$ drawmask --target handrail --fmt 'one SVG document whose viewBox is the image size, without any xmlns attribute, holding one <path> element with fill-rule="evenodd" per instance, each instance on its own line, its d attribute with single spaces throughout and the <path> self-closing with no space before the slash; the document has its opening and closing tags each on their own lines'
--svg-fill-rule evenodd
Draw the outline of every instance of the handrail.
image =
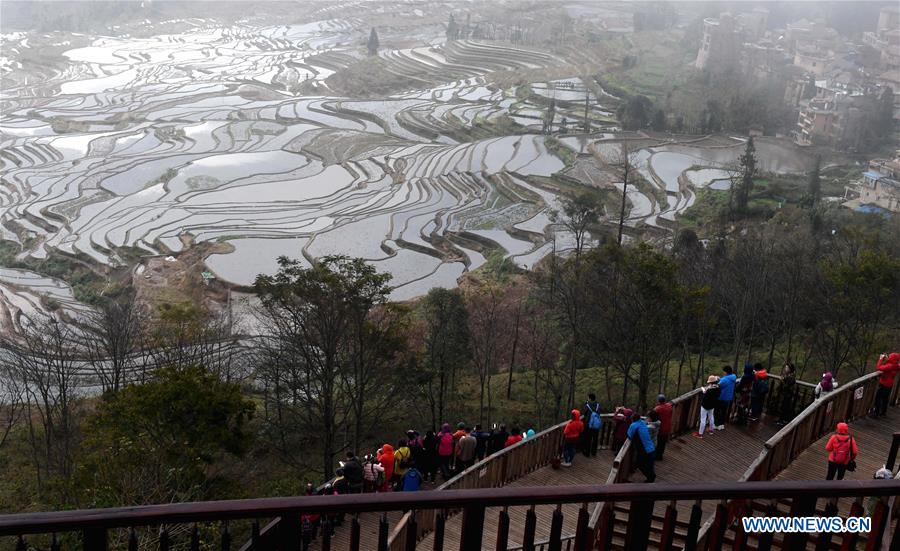
<svg viewBox="0 0 900 551">
<path fill-rule="evenodd" d="M 605 484 L 562 486 L 514 487 L 467 490 L 406 492 L 369 494 L 264 498 L 166 504 L 129 507 L 0 515 L 0 536 L 73 531 L 88 528 L 110 528 L 202 522 L 231 519 L 252 519 L 288 514 L 292 515 L 375 512 L 409 509 L 431 509 L 475 507 L 519 506 L 607 501 L 683 500 L 687 501 L 732 498 L 744 499 L 837 496 L 857 497 L 897 495 L 900 491 L 900 480 L 787 481 L 704 483 L 665 483 L 649 485 Z"/>
<path fill-rule="evenodd" d="M 451 489 L 497 488 L 547 464 L 553 459 L 558 457 L 562 441 L 562 432 L 568 421 L 564 421 L 487 457 L 441 484 L 435 491 L 443 491 Z M 416 514 L 416 539 L 420 539 L 433 530 L 435 522 L 435 511 L 425 510 L 418 510 L 404 514 L 391 532 L 389 539 L 389 548 L 393 550 L 405 549 L 411 515 Z M 605 443 L 611 436 L 611 414 L 600 414 L 605 421 L 601 427 L 600 441 Z M 516 463 L 518 456 L 528 456 L 529 462 Z"/>
<path fill-rule="evenodd" d="M 832 431 L 837 419 L 846 422 L 866 415 L 874 403 L 875 390 L 878 384 L 879 372 L 872 372 L 851 381 L 825 396 L 815 400 L 791 421 L 783 427 L 763 444 L 763 450 L 740 478 L 739 482 L 769 481 L 783 470 L 798 456 L 826 434 Z M 900 400 L 900 378 L 895 383 L 892 391 L 890 404 L 897 405 Z M 716 519 L 709 519 L 700 530 L 698 541 L 703 542 Z"/>
<path fill-rule="evenodd" d="M 879 373 L 873 372 L 857 378 L 814 402 L 763 444 L 763 449 L 759 456 L 741 477 L 740 481 L 757 480 L 768 480 L 782 470 L 798 455 L 822 436 L 833 429 L 836 420 L 848 421 L 866 415 L 874 402 L 874 389 Z M 854 398 L 861 388 L 862 398 Z M 850 398 L 852 390 L 854 397 Z M 802 439 L 798 441 L 798 434 Z"/>
</svg>

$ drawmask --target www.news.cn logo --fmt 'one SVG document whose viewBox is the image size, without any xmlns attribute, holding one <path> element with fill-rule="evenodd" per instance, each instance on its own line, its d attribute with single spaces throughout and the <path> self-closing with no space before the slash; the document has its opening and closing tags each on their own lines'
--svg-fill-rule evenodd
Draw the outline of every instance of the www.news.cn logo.
<svg viewBox="0 0 900 551">
<path fill-rule="evenodd" d="M 871 517 L 850 517 L 846 519 L 839 517 L 742 517 L 744 531 L 748 533 L 842 533 L 846 532 L 857 533 L 867 533 L 871 531 Z"/>
</svg>

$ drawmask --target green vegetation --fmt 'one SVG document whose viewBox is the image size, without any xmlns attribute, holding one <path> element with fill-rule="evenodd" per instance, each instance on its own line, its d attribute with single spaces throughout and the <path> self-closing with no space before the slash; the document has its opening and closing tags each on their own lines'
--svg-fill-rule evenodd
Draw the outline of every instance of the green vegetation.
<svg viewBox="0 0 900 551">
<path fill-rule="evenodd" d="M 116 285 L 111 285 L 109 279 L 99 274 L 91 268 L 87 262 L 69 257 L 55 251 L 51 251 L 46 259 L 40 260 L 28 257 L 23 260 L 15 259 L 21 250 L 19 245 L 11 241 L 0 240 L 0 266 L 28 270 L 65 281 L 71 285 L 75 299 L 88 304 L 96 304 L 101 301 L 103 296 L 117 293 L 121 290 Z"/>
<path fill-rule="evenodd" d="M 561 159 L 565 164 L 567 168 L 574 164 L 577 157 L 577 153 L 552 136 L 547 136 L 544 140 L 545 145 L 548 151 L 549 151 Z"/>
</svg>

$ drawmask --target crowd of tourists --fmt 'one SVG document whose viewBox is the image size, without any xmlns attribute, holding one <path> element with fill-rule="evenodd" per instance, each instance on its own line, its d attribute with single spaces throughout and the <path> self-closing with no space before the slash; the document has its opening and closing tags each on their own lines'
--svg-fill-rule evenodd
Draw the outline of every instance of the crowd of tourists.
<svg viewBox="0 0 900 551">
<path fill-rule="evenodd" d="M 484 431 L 480 424 L 470 425 L 460 422 L 454 431 L 446 422 L 438 431 L 429 430 L 423 435 L 411 429 L 394 445 L 385 442 L 376 452 L 360 458 L 352 452 L 347 452 L 332 481 L 318 489 L 308 486 L 307 495 L 353 494 L 366 492 L 417 491 L 426 483 L 436 483 L 439 475 L 446 481 L 488 456 L 535 435 L 533 428 L 521 433 L 517 426 L 508 430 L 502 423 Z M 699 439 L 708 438 L 731 422 L 742 425 L 760 421 L 770 391 L 768 371 L 761 365 L 747 363 L 740 379 L 727 364 L 719 375 L 710 375 L 701 389 L 699 428 L 692 435 Z M 655 462 L 663 459 L 672 432 L 673 404 L 661 393 L 654 407 L 641 416 L 627 406 L 615 406 L 611 419 L 611 448 L 615 455 L 628 440 L 635 451 L 637 467 L 649 482 L 656 481 Z M 580 409 L 573 409 L 563 430 L 562 467 L 571 467 L 579 451 L 588 458 L 598 454 L 603 409 L 592 392 Z M 859 449 L 847 423 L 841 422 L 827 442 L 828 464 L 826 478 L 842 480 L 848 470 L 853 471 Z M 788 424 L 796 416 L 799 395 L 795 366 L 787 361 L 781 370 L 778 394 L 769 400 L 769 414 L 777 417 L 777 425 Z M 900 368 L 900 353 L 881 354 L 876 367 L 879 374 L 873 418 L 886 415 L 891 390 Z M 830 372 L 825 372 L 814 390 L 815 399 L 823 399 L 836 390 L 838 384 Z M 314 531 L 320 520 L 318 516 L 304 516 L 304 535 L 309 527 Z M 340 524 L 340 516 L 330 519 L 329 526 Z"/>
</svg>

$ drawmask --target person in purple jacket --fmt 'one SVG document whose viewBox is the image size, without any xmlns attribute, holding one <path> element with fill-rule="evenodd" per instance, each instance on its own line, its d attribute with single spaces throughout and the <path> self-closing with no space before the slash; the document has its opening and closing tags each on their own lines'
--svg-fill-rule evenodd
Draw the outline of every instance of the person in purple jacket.
<svg viewBox="0 0 900 551">
<path fill-rule="evenodd" d="M 724 375 L 719 378 L 718 384 L 720 391 L 718 402 L 714 415 L 717 430 L 724 430 L 729 414 L 731 403 L 733 401 L 736 382 L 736 377 L 731 366 L 727 365 L 723 367 Z"/>
</svg>

